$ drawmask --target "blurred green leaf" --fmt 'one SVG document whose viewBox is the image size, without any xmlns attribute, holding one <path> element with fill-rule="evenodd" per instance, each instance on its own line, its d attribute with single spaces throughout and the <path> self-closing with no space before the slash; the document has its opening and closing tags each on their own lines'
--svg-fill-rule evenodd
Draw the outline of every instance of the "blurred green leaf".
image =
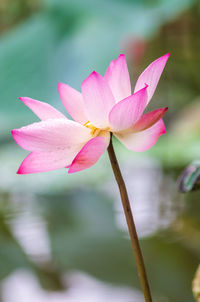
<svg viewBox="0 0 200 302">
<path fill-rule="evenodd" d="M 193 281 L 192 288 L 194 296 L 197 302 L 199 302 L 200 300 L 200 265 L 199 265 Z"/>
<path fill-rule="evenodd" d="M 194 190 L 199 189 L 200 185 L 200 161 L 194 161 L 188 166 L 187 166 L 180 176 L 179 179 L 179 190 L 184 193 L 187 192 Z"/>
<path fill-rule="evenodd" d="M 0 60 L 0 94 L 2 121 L 2 126 L 5 130 L 5 125 L 19 126 L 26 122 L 30 116 L 24 106 L 15 100 L 19 96 L 28 96 L 55 104 L 59 109 L 62 108 L 58 97 L 57 88 L 57 82 L 63 81 L 77 88 L 80 87 L 81 82 L 94 68 L 103 73 L 109 61 L 119 54 L 119 46 L 125 37 L 132 35 L 148 38 L 154 34 L 160 27 L 163 24 L 174 17 L 193 3 L 193 1 L 159 1 L 155 6 L 147 3 L 142 4 L 137 1 L 89 1 L 59 1 L 51 0 L 45 2 L 43 9 L 31 17 L 13 30 L 1 37 Z M 6 119 L 2 117 L 7 114 Z"/>
</svg>

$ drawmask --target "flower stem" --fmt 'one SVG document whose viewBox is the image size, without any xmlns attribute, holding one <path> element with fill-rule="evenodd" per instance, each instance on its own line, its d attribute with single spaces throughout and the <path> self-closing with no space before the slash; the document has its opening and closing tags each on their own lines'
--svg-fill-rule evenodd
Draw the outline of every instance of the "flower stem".
<svg viewBox="0 0 200 302">
<path fill-rule="evenodd" d="M 142 289 L 145 299 L 146 302 L 152 302 L 152 299 L 149 285 L 147 277 L 146 271 L 142 254 L 135 225 L 128 196 L 127 191 L 124 180 L 122 176 L 112 143 L 112 136 L 110 142 L 108 149 L 108 152 L 111 164 L 114 174 L 116 180 L 119 188 L 122 203 L 127 223 L 131 240 L 131 242 L 133 250 L 135 257 L 138 273 L 139 276 Z"/>
</svg>

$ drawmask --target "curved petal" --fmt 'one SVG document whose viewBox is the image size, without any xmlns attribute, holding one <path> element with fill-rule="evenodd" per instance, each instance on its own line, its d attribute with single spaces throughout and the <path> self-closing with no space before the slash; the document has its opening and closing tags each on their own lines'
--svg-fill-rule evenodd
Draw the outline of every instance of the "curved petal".
<svg viewBox="0 0 200 302">
<path fill-rule="evenodd" d="M 80 171 L 88 168 L 95 164 L 103 153 L 107 148 L 109 144 L 110 138 L 110 134 L 106 137 L 96 137 L 87 142 L 75 158 L 69 168 L 68 173 L 72 173 Z"/>
<path fill-rule="evenodd" d="M 94 71 L 83 81 L 82 86 L 82 92 L 85 105 L 85 108 L 88 119 L 91 123 L 98 127 L 107 127 L 108 125 L 108 116 L 111 109 L 115 103 L 115 101 L 111 91 L 107 83 L 103 77 Z"/>
<path fill-rule="evenodd" d="M 134 94 L 119 102 L 113 107 L 109 115 L 109 121 L 111 128 L 111 129 L 115 129 L 112 131 L 118 131 L 130 128 L 141 116 L 146 106 L 147 102 L 147 85 L 146 87 L 140 90 Z"/>
<path fill-rule="evenodd" d="M 66 119 L 52 119 L 45 121 L 35 123 L 19 129 L 15 129 L 11 131 L 14 139 L 18 145 L 25 149 L 30 151 L 43 152 L 55 151 L 67 149 L 69 150 L 75 145 L 80 145 L 86 142 L 91 138 L 90 129 L 87 128 L 73 121 Z"/>
<path fill-rule="evenodd" d="M 108 83 L 112 91 L 114 97 L 116 101 L 117 102 L 131 95 L 131 87 L 129 74 L 127 64 L 125 58 L 126 57 L 122 54 L 115 60 L 111 61 L 111 62 L 106 72 L 104 77 Z"/>
<path fill-rule="evenodd" d="M 156 142 L 159 137 L 160 136 L 166 132 L 164 123 L 163 122 L 161 118 L 160 120 L 151 127 L 143 131 L 135 133 L 135 132 L 129 133 L 131 132 L 128 133 L 124 131 L 124 133 L 122 132 L 114 133 L 115 136 L 130 150 L 137 152 L 141 152 L 147 150 L 153 146 Z"/>
<path fill-rule="evenodd" d="M 17 172 L 17 174 L 26 174 L 43 172 L 50 171 L 66 167 L 67 165 L 71 164 L 71 163 L 76 155 L 80 149 L 74 148 L 69 151 L 67 150 L 63 150 L 51 152 L 32 152 L 24 159 L 19 168 Z"/>
<path fill-rule="evenodd" d="M 82 94 L 78 91 L 74 89 L 66 84 L 62 83 L 59 83 L 58 86 L 59 95 L 62 102 L 67 111 L 74 120 L 82 124 L 86 123 L 88 120 L 85 113 L 83 99 Z"/>
<path fill-rule="evenodd" d="M 141 117 L 132 127 L 132 130 L 135 132 L 142 131 L 146 129 L 151 127 L 152 126 L 158 121 L 159 121 L 166 112 L 168 109 L 168 107 L 163 108 L 157 109 L 153 111 L 147 113 L 142 116 Z"/>
<path fill-rule="evenodd" d="M 143 72 L 139 77 L 136 83 L 135 89 L 134 92 L 138 91 L 139 90 L 144 87 L 145 83 L 146 84 L 149 86 L 148 93 L 148 104 L 151 99 L 157 86 L 158 82 L 160 78 L 166 63 L 170 55 L 169 53 L 159 58 L 150 64 Z"/>
<path fill-rule="evenodd" d="M 19 97 L 20 100 L 28 107 L 42 120 L 53 119 L 57 119 L 62 118 L 62 119 L 66 118 L 63 114 L 53 107 L 47 103 L 43 102 L 27 97 Z"/>
</svg>

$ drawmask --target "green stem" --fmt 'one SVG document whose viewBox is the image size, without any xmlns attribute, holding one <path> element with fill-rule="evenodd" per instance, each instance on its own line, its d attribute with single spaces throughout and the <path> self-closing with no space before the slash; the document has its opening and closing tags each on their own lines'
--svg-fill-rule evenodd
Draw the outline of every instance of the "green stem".
<svg viewBox="0 0 200 302">
<path fill-rule="evenodd" d="M 126 187 L 119 166 L 114 150 L 112 142 L 112 136 L 110 142 L 108 149 L 108 152 L 111 164 L 114 174 L 116 180 L 119 188 L 122 203 L 127 223 L 131 240 L 131 242 L 133 250 L 135 257 L 138 273 L 139 276 L 142 289 L 145 299 L 146 302 L 152 302 L 152 299 L 148 280 L 145 267 L 143 258 L 140 246 L 136 229 L 133 217 L 129 200 Z"/>
</svg>

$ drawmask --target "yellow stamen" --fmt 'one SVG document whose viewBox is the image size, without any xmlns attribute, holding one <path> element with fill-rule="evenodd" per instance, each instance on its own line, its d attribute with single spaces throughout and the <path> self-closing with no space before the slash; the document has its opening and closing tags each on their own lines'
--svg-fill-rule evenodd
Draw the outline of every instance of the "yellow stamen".
<svg viewBox="0 0 200 302">
<path fill-rule="evenodd" d="M 88 121 L 82 125 L 86 127 L 87 127 L 87 124 L 91 123 L 89 122 L 91 121 Z"/>
<path fill-rule="evenodd" d="M 95 137 L 101 134 L 102 136 L 106 133 L 104 132 L 110 131 L 110 128 L 108 127 L 104 129 L 102 129 L 95 127 L 92 123 L 91 125 L 90 121 L 88 121 L 84 124 L 82 125 L 90 129 L 91 129 L 91 134 L 94 138 Z"/>
</svg>

